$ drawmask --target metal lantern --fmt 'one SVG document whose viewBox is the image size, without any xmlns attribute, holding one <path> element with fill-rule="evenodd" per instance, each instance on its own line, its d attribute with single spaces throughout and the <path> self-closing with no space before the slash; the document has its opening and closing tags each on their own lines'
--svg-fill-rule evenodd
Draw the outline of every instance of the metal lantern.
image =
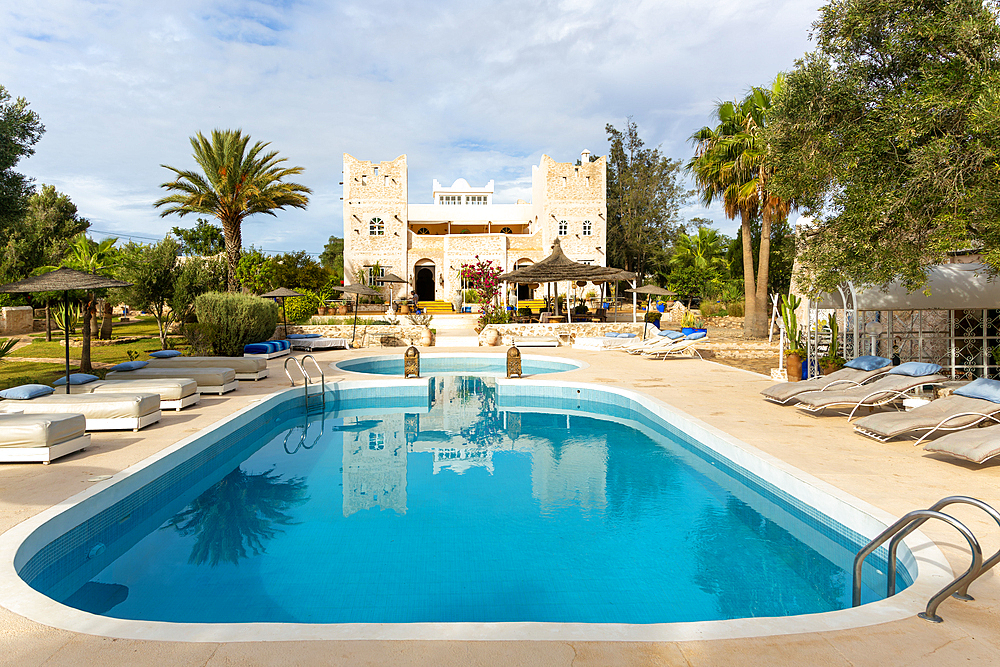
<svg viewBox="0 0 1000 667">
<path fill-rule="evenodd" d="M 419 378 L 420 354 L 418 349 L 414 346 L 410 346 L 404 353 L 404 378 L 414 377 Z"/>
<path fill-rule="evenodd" d="M 522 374 L 521 353 L 517 347 L 510 347 L 507 352 L 507 379 L 516 376 L 519 378 L 523 377 Z"/>
</svg>

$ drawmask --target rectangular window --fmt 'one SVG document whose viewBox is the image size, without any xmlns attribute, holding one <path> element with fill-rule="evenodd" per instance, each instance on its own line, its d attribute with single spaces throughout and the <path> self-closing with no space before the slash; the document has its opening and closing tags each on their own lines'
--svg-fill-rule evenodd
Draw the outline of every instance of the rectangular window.
<svg viewBox="0 0 1000 667">
<path fill-rule="evenodd" d="M 461 204 L 461 195 L 441 195 L 439 198 L 439 203 L 443 205 L 457 205 Z"/>
<path fill-rule="evenodd" d="M 592 236 L 592 223 L 588 220 L 584 220 L 582 227 L 582 236 Z"/>
<path fill-rule="evenodd" d="M 590 176 L 587 176 L 586 179 L 586 185 L 589 186 L 590 184 L 590 180 L 591 180 Z"/>
<path fill-rule="evenodd" d="M 361 178 L 361 184 L 364 185 L 362 186 L 367 185 L 367 175 L 362 175 Z"/>
<path fill-rule="evenodd" d="M 379 169 L 378 167 L 374 167 L 374 176 L 377 177 L 378 177 L 379 173 Z"/>
<path fill-rule="evenodd" d="M 562 177 L 562 182 L 563 186 L 566 186 L 567 184 L 567 177 L 565 176 Z"/>
<path fill-rule="evenodd" d="M 568 224 L 567 220 L 560 220 L 558 224 L 558 236 L 564 236 L 568 235 Z"/>
<path fill-rule="evenodd" d="M 388 187 L 389 185 L 389 176 L 385 175 L 387 176 L 384 176 L 384 187 Z"/>
<path fill-rule="evenodd" d="M 487 197 L 484 195 L 466 195 L 466 204 L 471 205 L 487 205 Z"/>
<path fill-rule="evenodd" d="M 584 260 L 579 260 L 579 263 L 587 265 L 593 265 L 594 261 L 595 260 L 589 259 L 582 259 Z"/>
</svg>

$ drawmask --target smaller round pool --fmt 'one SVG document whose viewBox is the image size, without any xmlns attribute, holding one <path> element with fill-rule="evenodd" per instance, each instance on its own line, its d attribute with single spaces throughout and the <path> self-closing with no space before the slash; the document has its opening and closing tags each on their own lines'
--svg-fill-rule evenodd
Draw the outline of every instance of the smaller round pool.
<svg viewBox="0 0 1000 667">
<path fill-rule="evenodd" d="M 424 353 L 420 355 L 420 375 L 483 375 L 506 376 L 506 354 L 468 354 L 464 355 Z M 403 353 L 395 355 L 373 356 L 344 360 L 332 365 L 339 370 L 356 373 L 395 376 L 402 376 L 404 368 Z M 522 371 L 525 376 L 562 372 L 579 369 L 588 365 L 577 361 L 552 357 L 525 355 L 522 359 Z"/>
</svg>

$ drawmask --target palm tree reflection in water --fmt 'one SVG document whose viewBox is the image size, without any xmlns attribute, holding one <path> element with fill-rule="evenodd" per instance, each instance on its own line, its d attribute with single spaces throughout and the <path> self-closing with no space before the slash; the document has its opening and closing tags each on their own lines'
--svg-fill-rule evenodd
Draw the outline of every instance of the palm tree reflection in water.
<svg viewBox="0 0 1000 667">
<path fill-rule="evenodd" d="M 261 473 L 247 473 L 238 467 L 169 520 L 163 529 L 172 527 L 184 536 L 196 535 L 196 540 L 188 560 L 190 564 L 201 565 L 207 562 L 213 567 L 222 562 L 238 564 L 239 560 L 265 553 L 265 542 L 282 531 L 278 526 L 294 525 L 289 510 L 307 501 L 307 486 L 303 478 L 295 477 L 284 480 L 271 469 Z"/>
</svg>

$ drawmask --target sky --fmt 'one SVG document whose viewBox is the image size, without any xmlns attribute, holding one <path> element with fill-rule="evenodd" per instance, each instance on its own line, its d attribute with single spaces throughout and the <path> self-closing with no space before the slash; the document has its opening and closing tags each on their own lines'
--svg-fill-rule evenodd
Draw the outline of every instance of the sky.
<svg viewBox="0 0 1000 667">
<path fill-rule="evenodd" d="M 767 85 L 813 47 L 808 35 L 821 3 L 815 0 L 563 0 L 357 2 L 200 0 L 36 0 L 0 6 L 0 82 L 13 97 L 25 97 L 47 128 L 33 155 L 20 163 L 16 170 L 70 195 L 98 239 L 110 234 L 139 241 L 160 239 L 174 226 L 194 226 L 195 216 L 162 218 L 153 206 L 170 174 L 161 164 L 193 170 L 190 136 L 238 127 L 305 170 L 295 180 L 313 189 L 308 208 L 250 217 L 243 224 L 243 241 L 272 252 L 304 250 L 318 255 L 331 235 L 342 236 L 342 153 L 377 162 L 407 154 L 409 203 L 430 203 L 432 179 L 448 185 L 461 176 L 477 187 L 495 180 L 495 204 L 530 199 L 530 171 L 544 153 L 561 162 L 575 161 L 584 148 L 599 156 L 607 153 L 607 123 L 620 127 L 632 116 L 645 143 L 685 162 L 692 155 L 691 133 L 709 123 L 717 101 L 741 97 L 751 85 Z M 731 236 L 738 224 L 692 200 L 682 211 L 683 219 L 706 217 Z"/>
</svg>

